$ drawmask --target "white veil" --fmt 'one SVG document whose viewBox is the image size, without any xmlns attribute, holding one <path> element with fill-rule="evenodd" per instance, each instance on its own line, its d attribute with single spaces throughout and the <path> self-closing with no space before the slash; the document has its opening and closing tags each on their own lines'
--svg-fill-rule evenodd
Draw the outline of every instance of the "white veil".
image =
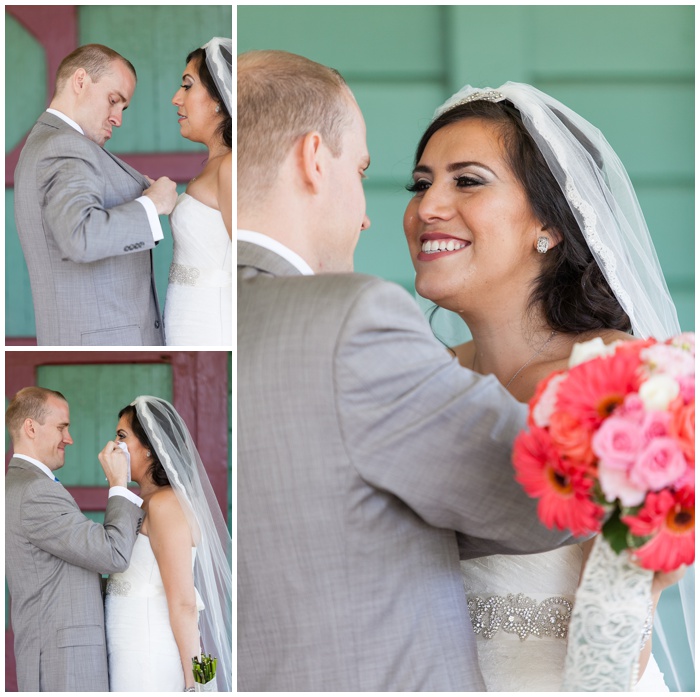
<svg viewBox="0 0 700 697">
<path fill-rule="evenodd" d="M 230 117 L 232 114 L 232 39 L 218 37 L 214 37 L 206 44 L 201 48 L 205 51 L 206 63 L 207 67 L 216 85 L 218 92 Z"/>
<path fill-rule="evenodd" d="M 519 111 L 524 126 L 538 147 L 560 187 L 595 259 L 618 300 L 630 319 L 634 335 L 641 338 L 653 337 L 661 341 L 681 332 L 676 310 L 669 292 L 647 227 L 635 193 L 624 166 L 599 130 L 583 118 L 555 99 L 527 84 L 508 82 L 496 89 L 465 86 L 436 110 L 433 120 L 454 107 L 471 101 L 484 100 L 495 102 L 507 100 Z M 688 641 L 694 661 L 694 567 L 691 567 L 679 584 Z M 676 678 L 676 667 L 666 639 L 667 635 L 679 633 L 676 624 L 657 611 L 655 621 L 659 642 Z M 464 334 L 464 321 L 450 312 L 449 318 L 441 320 L 443 327 L 460 324 L 460 328 L 448 330 L 454 335 Z"/>
<path fill-rule="evenodd" d="M 167 474 L 170 483 L 188 519 L 196 545 L 196 557 L 194 569 L 194 583 L 206 608 L 200 613 L 199 626 L 203 652 L 218 659 L 216 675 L 218 692 L 232 691 L 232 542 L 218 503 L 196 448 L 185 423 L 170 403 L 157 397 L 139 396 L 132 403 L 136 410 L 137 417 Z"/>
</svg>

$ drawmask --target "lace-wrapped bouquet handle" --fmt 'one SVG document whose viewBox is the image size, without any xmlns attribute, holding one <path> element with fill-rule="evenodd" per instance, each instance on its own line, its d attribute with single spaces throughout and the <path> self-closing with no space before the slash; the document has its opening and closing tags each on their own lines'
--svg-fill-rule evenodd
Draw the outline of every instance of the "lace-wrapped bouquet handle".
<svg viewBox="0 0 700 697">
<path fill-rule="evenodd" d="M 582 537 L 600 532 L 578 590 L 571 621 L 563 691 L 629 691 L 636 681 L 639 651 L 649 612 L 653 571 L 669 572 L 694 561 L 694 463 L 695 459 L 694 334 L 685 333 L 661 343 L 653 339 L 621 342 L 605 346 L 600 338 L 574 347 L 568 369 L 550 375 L 538 388 L 529 406 L 528 429 L 517 437 L 513 456 L 517 479 L 530 496 L 538 498 L 538 514 L 545 525 L 569 530 Z"/>
</svg>

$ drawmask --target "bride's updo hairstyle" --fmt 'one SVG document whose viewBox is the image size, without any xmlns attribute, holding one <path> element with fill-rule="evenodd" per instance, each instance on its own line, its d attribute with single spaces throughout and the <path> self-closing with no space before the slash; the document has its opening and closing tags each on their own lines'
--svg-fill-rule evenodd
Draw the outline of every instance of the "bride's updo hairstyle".
<svg viewBox="0 0 700 697">
<path fill-rule="evenodd" d="M 227 108 L 221 94 L 219 94 L 216 84 L 207 66 L 206 56 L 204 48 L 198 48 L 189 53 L 186 59 L 186 64 L 193 60 L 196 67 L 199 78 L 210 96 L 220 108 L 220 113 L 221 121 L 217 131 L 224 143 L 228 148 L 232 148 L 232 117 Z"/>
<path fill-rule="evenodd" d="M 119 418 L 126 417 L 134 434 L 142 445 L 151 452 L 152 461 L 149 467 L 149 473 L 154 483 L 159 486 L 165 486 L 170 484 L 168 477 L 164 468 L 159 459 L 157 451 L 151 443 L 137 416 L 135 405 L 128 405 L 119 412 Z"/>
<path fill-rule="evenodd" d="M 507 100 L 496 102 L 475 99 L 447 110 L 433 121 L 423 135 L 417 147 L 415 165 L 419 162 L 430 138 L 443 127 L 468 119 L 478 119 L 493 124 L 501 135 L 508 163 L 517 179 L 523 187 L 534 214 L 548 231 L 559 238 L 559 243 L 541 256 L 542 271 L 534 283 L 529 302 L 529 308 L 541 307 L 551 328 L 561 333 L 578 333 L 598 329 L 616 329 L 628 332 L 632 329 L 630 320 L 618 301 L 591 252 L 567 200 L 535 142 L 524 126 L 519 111 Z M 571 131 L 597 162 L 597 153 L 591 143 Z"/>
</svg>

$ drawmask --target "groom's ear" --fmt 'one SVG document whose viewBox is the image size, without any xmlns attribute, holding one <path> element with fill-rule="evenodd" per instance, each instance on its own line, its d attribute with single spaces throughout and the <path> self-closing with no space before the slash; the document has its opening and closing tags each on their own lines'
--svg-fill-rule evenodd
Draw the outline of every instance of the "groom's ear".
<svg viewBox="0 0 700 697">
<path fill-rule="evenodd" d="M 301 172 L 303 182 L 308 186 L 313 193 L 317 193 L 320 188 L 322 176 L 325 171 L 324 158 L 326 151 L 323 142 L 322 136 L 317 132 L 310 132 L 301 137 L 299 153 Z"/>
<path fill-rule="evenodd" d="M 36 435 L 36 432 L 33 419 L 29 418 L 26 418 L 23 423 L 22 427 L 22 431 L 25 436 L 30 439 L 34 439 Z"/>
<path fill-rule="evenodd" d="M 86 71 L 82 68 L 78 68 L 73 74 L 71 81 L 71 85 L 75 93 L 78 94 L 83 90 L 89 77 Z"/>
</svg>

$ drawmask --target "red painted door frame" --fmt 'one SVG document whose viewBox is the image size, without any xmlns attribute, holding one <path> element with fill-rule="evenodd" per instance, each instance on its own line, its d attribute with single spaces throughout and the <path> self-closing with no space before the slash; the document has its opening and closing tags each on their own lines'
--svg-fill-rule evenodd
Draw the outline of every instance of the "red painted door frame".
<svg viewBox="0 0 700 697">
<path fill-rule="evenodd" d="M 167 364 L 172 365 L 173 404 L 186 423 L 197 446 L 225 518 L 228 514 L 228 482 L 229 428 L 228 401 L 230 353 L 226 352 L 126 351 L 10 351 L 5 352 L 5 395 L 8 400 L 21 388 L 35 384 L 38 366 L 59 365 L 140 363 Z M 81 508 L 86 511 L 105 510 L 108 490 L 104 487 L 69 487 L 69 491 Z M 5 691 L 17 691 L 13 635 L 10 627 L 5 633 Z M 12 453 L 6 452 L 6 471 Z"/>
</svg>

